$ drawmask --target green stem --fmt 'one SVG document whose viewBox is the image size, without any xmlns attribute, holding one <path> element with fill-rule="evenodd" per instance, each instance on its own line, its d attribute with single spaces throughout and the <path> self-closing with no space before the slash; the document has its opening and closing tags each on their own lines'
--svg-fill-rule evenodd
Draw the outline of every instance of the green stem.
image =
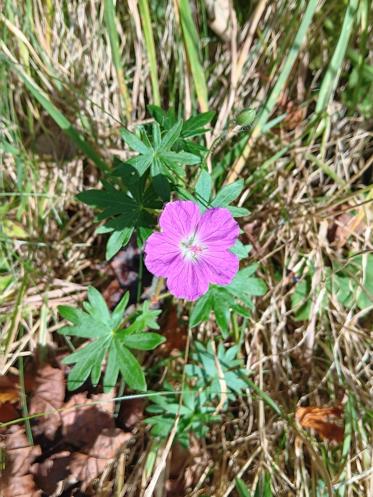
<svg viewBox="0 0 373 497">
<path fill-rule="evenodd" d="M 18 361 L 19 369 L 19 375 L 20 395 L 20 399 L 22 411 L 23 418 L 24 418 L 26 434 L 30 444 L 33 445 L 33 439 L 28 410 L 26 393 L 25 389 L 24 372 L 24 362 L 23 357 L 19 357 Z"/>
<path fill-rule="evenodd" d="M 142 288 L 143 268 L 143 253 L 144 252 L 140 251 L 139 258 L 139 269 L 138 276 L 137 295 L 137 302 L 138 304 L 141 298 Z"/>
</svg>

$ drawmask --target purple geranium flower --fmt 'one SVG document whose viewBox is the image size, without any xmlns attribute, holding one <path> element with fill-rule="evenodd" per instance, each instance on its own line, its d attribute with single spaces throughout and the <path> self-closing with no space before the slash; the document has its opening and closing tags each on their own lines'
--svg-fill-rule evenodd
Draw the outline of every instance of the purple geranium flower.
<svg viewBox="0 0 373 497">
<path fill-rule="evenodd" d="M 213 208 L 201 213 L 197 204 L 191 201 L 176 201 L 167 203 L 159 221 L 161 232 L 154 232 L 146 242 L 145 251 L 145 264 L 149 271 L 159 277 L 167 278 L 167 285 L 169 290 L 174 296 L 192 301 L 197 299 L 208 291 L 209 284 L 226 285 L 230 283 L 237 272 L 239 267 L 239 258 L 229 250 L 235 243 L 239 234 L 239 226 L 227 209 L 223 208 Z"/>
</svg>

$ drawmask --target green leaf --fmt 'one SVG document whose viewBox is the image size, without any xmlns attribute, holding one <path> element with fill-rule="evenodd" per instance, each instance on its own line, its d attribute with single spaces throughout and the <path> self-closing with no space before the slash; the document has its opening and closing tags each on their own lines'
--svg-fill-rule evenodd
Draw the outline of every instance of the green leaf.
<svg viewBox="0 0 373 497">
<path fill-rule="evenodd" d="M 227 206 L 239 196 L 244 186 L 243 180 L 242 179 L 232 183 L 224 186 L 219 192 L 215 198 L 211 203 L 212 207 L 223 207 Z"/>
<path fill-rule="evenodd" d="M 363 278 L 363 285 L 358 294 L 357 299 L 357 303 L 360 309 L 365 309 L 373 305 L 373 254 L 367 254 L 358 258 L 353 258 L 358 262 L 361 269 L 362 274 Z"/>
<path fill-rule="evenodd" d="M 68 382 L 67 382 L 69 390 L 74 390 L 80 387 L 88 378 L 92 370 L 95 369 L 94 376 L 94 380 L 98 381 L 97 376 L 101 376 L 97 370 L 97 363 L 101 365 L 103 358 L 105 354 L 106 350 L 105 346 L 96 346 L 89 356 L 87 355 L 83 358 L 80 357 L 70 372 L 68 376 Z M 96 345 L 95 341 L 94 343 L 88 345 L 91 346 Z"/>
<path fill-rule="evenodd" d="M 70 306 L 64 305 L 60 305 L 59 307 L 58 305 L 58 310 L 62 317 L 67 320 L 75 324 L 78 324 L 80 316 L 77 309 Z"/>
<path fill-rule="evenodd" d="M 174 125 L 176 121 L 176 117 L 172 108 L 167 111 L 156 105 L 151 104 L 147 106 L 147 108 L 151 115 L 162 128 L 166 129 L 170 129 Z"/>
<path fill-rule="evenodd" d="M 159 156 L 162 161 L 167 163 L 171 165 L 193 165 L 201 163 L 201 159 L 199 156 L 185 152 L 163 151 L 159 152 Z"/>
<path fill-rule="evenodd" d="M 190 327 L 194 327 L 202 322 L 207 320 L 209 316 L 212 309 L 213 303 L 213 298 L 209 290 L 205 295 L 200 298 L 194 306 L 192 311 L 190 315 L 190 322 L 189 320 Z"/>
<path fill-rule="evenodd" d="M 107 346 L 106 348 L 102 347 L 98 347 L 97 351 L 96 352 L 94 364 L 92 365 L 91 376 L 91 381 L 93 386 L 96 387 L 98 383 L 101 376 L 102 367 L 102 363 L 106 354 L 107 350 Z M 110 342 L 108 340 L 107 344 L 108 346 Z"/>
<path fill-rule="evenodd" d="M 138 361 L 133 355 L 118 339 L 114 338 L 113 343 L 116 353 L 119 368 L 123 376 L 125 381 L 129 387 L 133 389 L 142 391 L 146 391 L 146 384 L 144 374 L 142 369 Z"/>
<path fill-rule="evenodd" d="M 253 296 L 263 296 L 267 291 L 267 286 L 264 281 L 258 278 L 251 277 L 246 280 L 246 288 L 244 293 L 246 293 Z"/>
<path fill-rule="evenodd" d="M 173 144 L 176 142 L 180 135 L 183 124 L 183 123 L 182 119 L 176 122 L 176 123 L 166 134 L 163 138 L 161 142 L 160 149 L 163 151 L 170 150 Z"/>
<path fill-rule="evenodd" d="M 123 139 L 130 148 L 144 155 L 149 154 L 151 151 L 136 135 L 130 132 L 124 128 L 120 129 L 120 133 Z"/>
<path fill-rule="evenodd" d="M 240 217 L 247 216 L 251 213 L 250 212 L 248 209 L 241 207 L 231 206 L 227 206 L 225 207 L 229 210 L 233 217 Z"/>
<path fill-rule="evenodd" d="M 206 170 L 202 170 L 200 174 L 197 182 L 195 188 L 195 193 L 198 204 L 203 208 L 206 208 L 206 205 L 208 205 L 210 199 L 212 188 L 212 179 L 210 175 Z"/>
<path fill-rule="evenodd" d="M 190 117 L 189 119 L 184 122 L 181 134 L 182 137 L 188 137 L 198 135 L 206 132 L 208 130 L 203 128 L 212 120 L 216 113 L 211 111 L 209 112 L 200 113 L 195 116 Z"/>
<path fill-rule="evenodd" d="M 106 393 L 115 387 L 119 373 L 119 368 L 116 350 L 112 343 L 111 343 L 108 355 L 107 363 L 103 381 L 104 391 Z"/>
<path fill-rule="evenodd" d="M 258 266 L 254 264 L 244 269 L 240 270 L 230 285 L 222 287 L 215 285 L 211 285 L 207 293 L 198 300 L 193 309 L 190 316 L 190 326 L 193 327 L 208 319 L 211 312 L 213 311 L 215 315 L 216 321 L 224 337 L 228 336 L 230 324 L 230 312 L 232 310 L 245 317 L 250 315 L 247 309 L 253 307 L 252 297 L 263 295 L 267 292 L 267 285 L 258 278 L 252 276 Z M 244 307 L 238 302 L 239 301 L 243 303 Z"/>
<path fill-rule="evenodd" d="M 112 321 L 112 326 L 114 329 L 118 327 L 123 319 L 124 311 L 128 304 L 130 293 L 129 295 L 129 291 L 127 291 L 122 298 L 115 308 L 112 314 L 111 323 Z"/>
<path fill-rule="evenodd" d="M 90 356 L 84 360 L 77 362 L 68 375 L 67 384 L 69 390 L 71 391 L 75 390 L 81 386 L 88 378 L 91 372 L 92 367 L 94 363 L 94 357 Z"/>
<path fill-rule="evenodd" d="M 140 177 L 143 176 L 151 164 L 153 159 L 153 154 L 147 154 L 145 155 L 139 155 L 128 160 L 125 164 L 125 165 L 129 165 L 134 167 L 138 173 Z M 119 170 L 115 172 L 123 177 L 123 168 Z M 128 183 L 128 178 L 127 181 Z"/>
<path fill-rule="evenodd" d="M 130 239 L 134 230 L 134 227 L 126 227 L 121 230 L 113 232 L 109 238 L 106 248 L 106 260 L 109 260 L 121 250 L 125 246 L 126 246 Z"/>
<path fill-rule="evenodd" d="M 66 306 L 59 306 L 58 309 L 60 313 L 64 318 L 73 322 L 73 326 L 63 328 L 59 330 L 59 333 L 65 335 L 78 336 L 84 338 L 92 338 L 104 336 L 111 332 L 110 326 L 102 321 L 98 321 L 80 309 L 73 309 Z M 74 320 L 70 320 L 71 316 Z"/>
<path fill-rule="evenodd" d="M 97 350 L 102 348 L 104 350 L 109 346 L 108 337 L 101 337 L 94 341 L 89 343 L 83 347 L 62 359 L 62 364 L 73 364 L 80 361 L 85 360 L 94 355 Z"/>
<path fill-rule="evenodd" d="M 128 347 L 133 349 L 144 350 L 152 350 L 158 346 L 165 341 L 164 337 L 156 333 L 148 332 L 150 333 L 143 333 L 139 332 L 134 334 L 125 335 L 123 338 L 123 344 Z"/>
<path fill-rule="evenodd" d="M 229 332 L 230 312 L 230 303 L 228 299 L 227 301 L 226 291 L 220 292 L 218 288 L 214 292 L 214 311 L 217 323 L 219 327 L 222 332 L 224 339 L 228 336 Z"/>
<path fill-rule="evenodd" d="M 144 330 L 147 328 L 155 329 L 159 329 L 159 326 L 157 322 L 157 318 L 161 311 L 157 310 L 149 309 L 149 302 L 145 301 L 142 309 L 140 313 L 136 318 L 134 322 L 125 330 L 125 334 L 137 333 Z"/>
<path fill-rule="evenodd" d="M 155 224 L 155 216 L 150 213 L 147 209 L 155 209 L 159 208 L 163 205 L 157 198 L 152 186 L 145 189 L 143 180 L 132 166 L 128 164 L 116 169 L 116 174 L 123 174 L 118 172 L 121 168 L 124 175 L 130 174 L 132 178 L 128 188 L 132 194 L 132 198 L 126 192 L 115 190 L 108 182 L 104 182 L 105 190 L 90 190 L 80 193 L 77 197 L 84 202 L 102 209 L 98 215 L 97 220 L 108 219 L 105 224 L 105 228 L 115 231 L 122 231 L 122 235 L 118 235 L 112 235 L 108 249 L 108 256 L 113 255 L 115 250 L 120 246 L 120 240 L 121 236 L 124 244 L 130 235 L 130 229 L 149 227 Z"/>
<path fill-rule="evenodd" d="M 105 300 L 98 290 L 90 286 L 88 289 L 88 300 L 92 307 L 93 311 L 94 312 L 90 314 L 96 319 L 105 322 L 109 324 L 110 322 L 111 316 L 109 311 Z"/>
<path fill-rule="evenodd" d="M 108 208 L 109 210 L 105 217 L 109 215 L 119 214 L 126 210 L 135 211 L 137 210 L 136 202 L 125 193 L 117 191 L 112 191 L 108 192 L 103 190 L 89 190 L 79 193 L 76 197 L 81 201 L 89 205 L 104 208 Z"/>
<path fill-rule="evenodd" d="M 251 250 L 252 249 L 252 245 L 248 244 L 249 245 L 245 245 L 239 240 L 237 240 L 235 244 L 230 250 L 233 253 L 238 256 L 240 260 L 246 258 Z"/>
<path fill-rule="evenodd" d="M 105 392 L 111 389 L 115 384 L 120 371 L 131 388 L 146 390 L 144 374 L 139 363 L 125 346 L 142 350 L 152 350 L 165 340 L 161 335 L 154 333 L 143 333 L 147 327 L 158 328 L 156 320 L 160 310 L 149 310 L 149 303 L 145 302 L 140 312 L 132 324 L 127 329 L 117 330 L 123 319 L 123 315 L 129 299 L 129 293 L 127 292 L 111 314 L 101 294 L 93 288 L 89 288 L 88 293 L 89 302 L 82 303 L 87 312 L 67 306 L 60 306 L 59 310 L 64 317 L 74 324 L 59 331 L 61 334 L 86 338 L 98 338 L 63 359 L 64 364 L 75 364 L 69 374 L 68 387 L 74 390 L 85 382 L 90 375 L 93 386 L 98 384 L 106 355 L 108 356 L 103 383 Z"/>
<path fill-rule="evenodd" d="M 171 191 L 169 182 L 166 175 L 163 174 L 164 168 L 160 160 L 156 158 L 153 162 L 151 168 L 151 173 L 153 180 L 153 186 L 155 191 L 160 197 L 165 202 L 170 200 Z"/>
<path fill-rule="evenodd" d="M 263 281 L 260 285 L 256 281 L 252 281 L 251 276 L 257 269 L 257 264 L 253 264 L 239 271 L 231 283 L 225 287 L 227 291 L 240 298 L 243 294 L 254 295 L 261 295 L 264 293 L 255 293 L 258 292 L 266 292 L 266 286 Z M 254 293 L 250 293 L 252 289 Z"/>
<path fill-rule="evenodd" d="M 295 315 L 295 320 L 300 321 L 309 319 L 312 306 L 312 300 L 308 297 L 311 289 L 309 281 L 305 278 L 297 283 L 294 290 L 293 294 L 291 296 L 291 304 L 292 310 Z"/>
</svg>

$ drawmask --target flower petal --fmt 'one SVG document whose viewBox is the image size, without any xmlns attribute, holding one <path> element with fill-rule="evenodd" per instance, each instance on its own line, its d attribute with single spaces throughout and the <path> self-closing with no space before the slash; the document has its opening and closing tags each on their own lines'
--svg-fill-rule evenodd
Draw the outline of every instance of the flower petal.
<svg viewBox="0 0 373 497">
<path fill-rule="evenodd" d="M 226 249 L 234 245 L 239 235 L 239 226 L 229 211 L 224 208 L 216 208 L 212 209 L 208 209 L 202 216 L 197 228 L 197 232 L 201 241 L 209 247 L 212 244 L 219 247 L 221 249 Z"/>
<path fill-rule="evenodd" d="M 170 292 L 175 296 L 179 298 L 183 298 L 190 301 L 196 300 L 208 291 L 209 283 L 206 272 L 200 266 L 199 262 L 192 262 L 183 260 L 181 264 L 176 266 L 175 265 L 171 275 L 170 273 L 167 280 L 167 285 Z"/>
<path fill-rule="evenodd" d="M 195 229 L 201 218 L 201 214 L 198 205 L 191 201 L 175 201 L 167 203 L 160 217 L 159 222 L 161 229 L 169 234 L 173 237 L 179 237 L 179 241 L 185 236 L 191 235 Z"/>
<path fill-rule="evenodd" d="M 210 245 L 209 250 L 204 253 L 200 262 L 201 266 L 201 270 L 205 272 L 210 283 L 221 285 L 227 285 L 231 283 L 239 268 L 239 258 L 228 250 L 220 250 Z"/>
<path fill-rule="evenodd" d="M 153 274 L 159 277 L 167 277 L 175 264 L 177 265 L 182 263 L 180 250 L 174 240 L 169 237 L 164 233 L 155 232 L 147 239 L 145 247 L 145 257 L 144 262 L 148 270 Z"/>
</svg>

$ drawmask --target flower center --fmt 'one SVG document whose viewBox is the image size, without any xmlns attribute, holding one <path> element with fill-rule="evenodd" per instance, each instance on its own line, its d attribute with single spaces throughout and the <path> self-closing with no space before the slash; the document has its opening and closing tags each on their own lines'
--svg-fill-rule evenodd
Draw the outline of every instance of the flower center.
<svg viewBox="0 0 373 497">
<path fill-rule="evenodd" d="M 195 232 L 184 239 L 180 243 L 180 248 L 184 259 L 194 262 L 198 261 L 206 248 L 199 240 Z"/>
</svg>

